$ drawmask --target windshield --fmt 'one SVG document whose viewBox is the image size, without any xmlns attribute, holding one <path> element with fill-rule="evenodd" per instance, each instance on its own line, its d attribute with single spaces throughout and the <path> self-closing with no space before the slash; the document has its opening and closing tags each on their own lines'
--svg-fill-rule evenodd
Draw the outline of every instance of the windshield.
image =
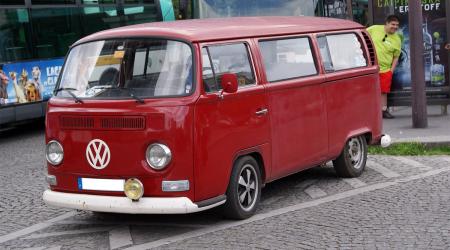
<svg viewBox="0 0 450 250">
<path fill-rule="evenodd" d="M 87 43 L 76 46 L 69 53 L 58 85 L 57 96 L 69 97 L 74 95 L 78 98 L 100 98 L 113 99 L 128 98 L 132 97 L 145 98 L 188 95 L 191 91 L 193 82 L 192 55 L 191 47 L 187 44 L 180 41 L 147 39 L 123 39 L 121 40 L 106 40 Z"/>
</svg>

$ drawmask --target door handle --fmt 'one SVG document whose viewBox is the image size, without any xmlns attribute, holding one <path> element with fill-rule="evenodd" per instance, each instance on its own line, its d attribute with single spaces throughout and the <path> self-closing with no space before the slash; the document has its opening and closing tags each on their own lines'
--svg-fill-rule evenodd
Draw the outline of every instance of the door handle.
<svg viewBox="0 0 450 250">
<path fill-rule="evenodd" d="M 268 113 L 268 109 L 266 108 L 259 110 L 254 113 L 259 116 L 264 115 Z"/>
</svg>

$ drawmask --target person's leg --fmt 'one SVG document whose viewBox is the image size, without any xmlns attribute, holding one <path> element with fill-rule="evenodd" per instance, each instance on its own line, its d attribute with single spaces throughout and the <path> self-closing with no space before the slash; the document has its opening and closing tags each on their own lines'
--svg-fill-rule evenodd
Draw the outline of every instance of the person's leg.
<svg viewBox="0 0 450 250">
<path fill-rule="evenodd" d="M 382 93 L 381 96 L 381 107 L 382 111 L 386 111 L 387 109 L 387 95 L 386 93 Z"/>
<path fill-rule="evenodd" d="M 395 117 L 388 111 L 387 104 L 387 95 L 390 91 L 391 84 L 392 78 L 392 74 L 391 72 L 387 72 L 385 73 L 380 73 L 380 77 L 381 97 L 381 101 L 382 117 L 388 119 L 392 119 Z"/>
</svg>

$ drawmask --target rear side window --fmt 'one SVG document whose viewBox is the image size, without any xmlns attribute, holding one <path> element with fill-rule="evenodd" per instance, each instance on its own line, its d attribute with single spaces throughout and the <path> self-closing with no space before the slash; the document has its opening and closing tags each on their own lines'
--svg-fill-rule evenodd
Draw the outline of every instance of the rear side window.
<svg viewBox="0 0 450 250">
<path fill-rule="evenodd" d="M 210 46 L 202 49 L 202 71 L 204 87 L 206 92 L 215 92 L 221 90 L 220 82 L 221 76 L 225 73 L 235 73 L 238 79 L 239 87 L 255 84 L 255 79 L 251 65 L 248 50 L 246 44 L 242 43 L 233 44 Z"/>
<path fill-rule="evenodd" d="M 309 38 L 295 38 L 293 39 L 272 40 L 259 42 L 260 47 L 266 72 L 267 80 L 271 82 L 318 74 L 314 61 L 309 40 Z"/>
<path fill-rule="evenodd" d="M 353 33 L 349 33 L 347 34 L 338 34 L 322 36 L 318 38 L 318 42 L 323 63 L 326 71 L 336 71 L 367 66 L 367 62 L 365 56 L 364 58 L 363 46 L 357 36 Z"/>
</svg>

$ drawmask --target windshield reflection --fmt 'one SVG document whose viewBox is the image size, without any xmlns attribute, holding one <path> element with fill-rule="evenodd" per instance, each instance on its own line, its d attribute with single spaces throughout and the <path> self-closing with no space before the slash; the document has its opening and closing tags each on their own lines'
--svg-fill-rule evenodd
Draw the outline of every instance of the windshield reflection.
<svg viewBox="0 0 450 250">
<path fill-rule="evenodd" d="M 99 41 L 78 45 L 71 50 L 68 56 L 60 79 L 58 88 L 76 89 L 71 92 L 79 98 L 136 98 L 134 99 L 168 96 L 179 96 L 191 93 L 192 87 L 192 52 L 189 45 L 180 41 L 150 39 L 146 40 L 131 39 L 113 40 Z M 57 96 L 68 97 L 67 91 L 57 92 Z"/>
</svg>

